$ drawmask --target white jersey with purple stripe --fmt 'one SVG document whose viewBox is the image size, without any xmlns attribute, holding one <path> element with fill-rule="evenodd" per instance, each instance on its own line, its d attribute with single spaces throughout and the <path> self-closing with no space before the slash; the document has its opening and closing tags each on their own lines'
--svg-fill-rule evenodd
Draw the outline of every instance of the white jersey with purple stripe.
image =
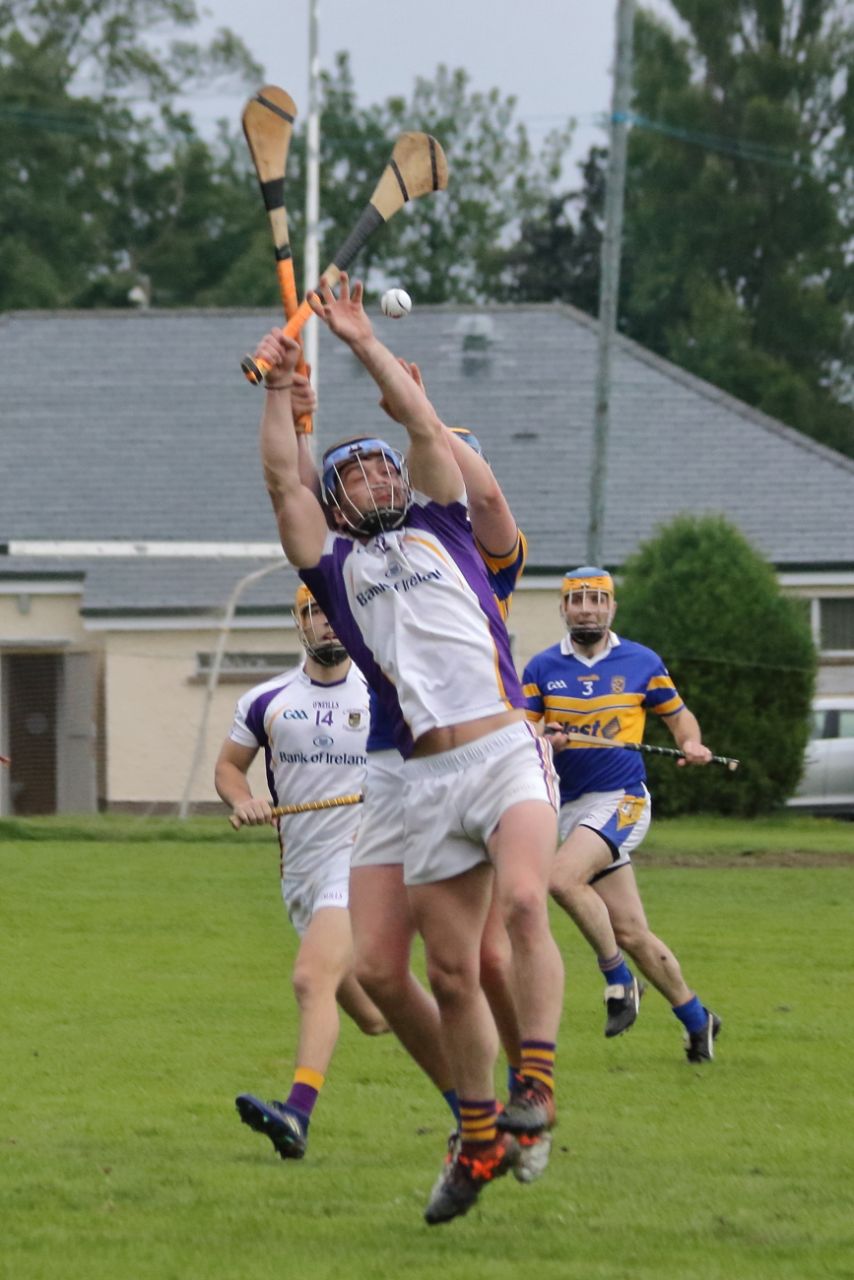
<svg viewBox="0 0 854 1280">
<path fill-rule="evenodd" d="M 407 756 L 414 741 L 430 729 L 469 721 L 525 705 L 512 659 L 508 634 L 482 558 L 475 544 L 464 503 L 439 504 L 416 492 L 402 528 L 378 535 L 363 543 L 345 534 L 329 533 L 319 565 L 299 572 L 331 621 L 340 640 L 363 671 L 395 728 L 395 744 Z"/>
<path fill-rule="evenodd" d="M 486 567 L 491 589 L 496 600 L 500 614 L 505 620 L 508 616 L 513 593 L 524 568 L 527 555 L 527 541 L 524 534 L 517 529 L 515 541 L 510 551 L 500 556 L 488 551 L 475 540 L 475 545 Z M 366 750 L 370 754 L 395 748 L 394 725 L 376 693 L 370 689 L 370 727 Z"/>
<path fill-rule="evenodd" d="M 361 672 L 352 664 L 345 679 L 330 685 L 313 682 L 302 665 L 252 688 L 239 699 L 229 738 L 242 746 L 264 749 L 268 786 L 274 805 L 308 802 L 361 792 L 366 764 L 365 748 L 369 719 L 367 684 Z M 280 817 L 279 830 L 284 852 L 283 872 L 286 877 L 310 874 L 332 854 L 353 845 L 360 818 L 359 804 Z"/>
</svg>

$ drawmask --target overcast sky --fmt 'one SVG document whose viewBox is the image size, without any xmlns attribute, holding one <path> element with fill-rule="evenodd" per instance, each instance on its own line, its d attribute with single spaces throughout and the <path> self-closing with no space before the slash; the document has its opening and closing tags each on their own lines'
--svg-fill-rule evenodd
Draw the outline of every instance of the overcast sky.
<svg viewBox="0 0 854 1280">
<path fill-rule="evenodd" d="M 430 77 L 439 63 L 468 70 L 475 90 L 499 89 L 518 98 L 517 118 L 524 122 L 536 146 L 547 132 L 572 116 L 579 121 L 572 155 L 578 159 L 605 136 L 595 120 L 609 109 L 617 0 L 365 0 L 319 0 L 320 65 L 330 67 L 337 51 L 349 50 L 359 102 L 367 106 L 395 94 L 408 97 L 417 76 Z M 303 117 L 307 110 L 308 0 L 199 0 L 207 14 L 202 34 L 226 24 L 238 33 L 265 69 L 266 81 L 281 85 L 293 95 Z M 194 100 L 192 109 L 202 123 L 233 112 L 236 121 L 243 104 L 243 96 Z M 646 7 L 673 16 L 667 0 L 643 0 Z"/>
</svg>

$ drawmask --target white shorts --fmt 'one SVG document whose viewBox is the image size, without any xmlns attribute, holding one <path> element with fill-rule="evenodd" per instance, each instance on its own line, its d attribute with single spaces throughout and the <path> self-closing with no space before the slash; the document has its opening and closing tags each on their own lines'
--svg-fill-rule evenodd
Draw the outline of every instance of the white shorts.
<svg viewBox="0 0 854 1280">
<path fill-rule="evenodd" d="M 485 846 L 505 811 L 524 800 L 539 800 L 557 810 L 558 785 L 548 741 L 537 736 L 527 722 L 519 721 L 453 750 L 407 761 L 404 766 L 404 819 L 406 831 L 404 878 L 406 885 L 434 883 L 460 874 L 488 859 Z"/>
<path fill-rule="evenodd" d="M 290 920 L 298 934 L 302 937 L 307 930 L 315 913 L 322 908 L 331 907 L 347 909 L 349 902 L 349 875 L 351 846 L 347 844 L 343 851 L 335 853 L 327 859 L 311 874 L 298 877 L 283 876 L 281 883 L 282 894 Z"/>
<path fill-rule="evenodd" d="M 586 793 L 575 800 L 561 806 L 559 814 L 559 836 L 562 844 L 579 825 L 590 828 L 602 837 L 611 850 L 612 860 L 610 865 L 592 877 L 591 883 L 630 863 L 630 855 L 640 844 L 647 833 L 651 820 L 651 797 L 645 786 L 641 784 L 636 793 L 628 793 L 624 790 Z"/>
<path fill-rule="evenodd" d="M 405 836 L 403 804 L 404 773 L 405 765 L 402 757 L 398 751 L 392 749 L 367 753 L 367 767 L 362 789 L 364 796 L 361 821 L 351 856 L 351 866 L 392 865 L 403 865 Z"/>
</svg>

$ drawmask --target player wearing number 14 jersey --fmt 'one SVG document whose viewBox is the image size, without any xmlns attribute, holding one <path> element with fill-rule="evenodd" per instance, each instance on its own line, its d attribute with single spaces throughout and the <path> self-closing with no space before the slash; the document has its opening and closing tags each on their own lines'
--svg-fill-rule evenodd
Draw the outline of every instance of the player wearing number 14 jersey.
<svg viewBox="0 0 854 1280">
<path fill-rule="evenodd" d="M 622 955 L 625 949 L 641 971 L 668 1000 L 685 1030 L 687 1057 L 692 1063 L 711 1059 L 720 1022 L 685 984 L 677 958 L 648 927 L 630 858 L 650 827 L 651 807 L 641 753 L 571 740 L 563 730 L 606 738 L 615 742 L 640 743 L 648 710 L 658 714 L 667 726 L 688 765 L 706 765 L 711 754 L 701 741 L 699 724 L 682 700 L 661 658 L 649 648 L 617 636 L 611 628 L 616 610 L 613 580 L 603 569 L 587 566 L 569 572 L 562 583 L 561 610 L 568 632 L 561 641 L 531 659 L 522 676 L 530 720 L 543 720 L 554 749 L 561 794 L 559 821 L 560 845 L 551 883 L 552 896 L 568 911 L 596 953 L 605 981 L 606 1037 L 626 1032 L 638 1016 L 641 988 Z"/>
<path fill-rule="evenodd" d="M 232 807 L 232 825 L 268 823 L 272 820 L 269 801 L 252 795 L 246 774 L 258 750 L 264 750 L 268 785 L 273 804 L 297 804 L 360 793 L 365 771 L 369 711 L 367 686 L 306 587 L 299 586 L 294 609 L 297 629 L 307 654 L 303 664 L 250 690 L 239 700 L 232 728 L 217 761 L 215 780 L 220 797 Z M 360 818 L 359 804 L 278 817 L 282 891 L 289 916 L 301 939 L 292 977 L 300 1012 L 296 1067 L 290 1093 L 285 1101 L 267 1103 L 248 1093 L 235 1100 L 242 1121 L 268 1136 L 283 1158 L 301 1158 L 305 1153 L 309 1121 L 338 1037 L 338 1002 L 368 1035 L 386 1030 L 384 1019 L 352 974 L 352 942 L 348 909 L 349 862 Z"/>
</svg>

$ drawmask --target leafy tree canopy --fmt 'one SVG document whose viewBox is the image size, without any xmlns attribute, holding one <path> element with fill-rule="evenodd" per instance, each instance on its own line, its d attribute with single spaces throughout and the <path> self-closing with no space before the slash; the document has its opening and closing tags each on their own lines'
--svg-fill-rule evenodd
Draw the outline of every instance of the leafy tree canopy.
<svg viewBox="0 0 854 1280">
<path fill-rule="evenodd" d="M 683 26 L 678 36 L 665 21 L 639 10 L 635 34 L 633 120 L 628 156 L 620 315 L 621 329 L 644 345 L 818 439 L 854 456 L 854 328 L 851 311 L 854 280 L 854 24 L 848 0 L 671 0 Z M 527 299 L 561 297 L 595 313 L 604 198 L 604 151 L 589 155 L 582 188 L 552 202 L 524 227 L 521 242 L 507 255 L 507 290 Z M 562 267 L 549 273 L 549 254 L 562 250 Z"/>
<path fill-rule="evenodd" d="M 704 740 L 715 753 L 740 758 L 741 766 L 734 775 L 711 765 L 699 770 L 653 759 L 649 772 L 656 811 L 668 815 L 699 811 L 748 815 L 769 811 L 783 803 L 798 784 L 808 735 L 817 659 L 805 607 L 782 594 L 772 567 L 724 518 L 680 516 L 651 539 L 626 563 L 618 597 L 617 631 L 650 647 L 663 657 L 683 698 L 700 722 Z M 673 745 L 664 727 L 651 724 L 648 740 Z"/>
</svg>

